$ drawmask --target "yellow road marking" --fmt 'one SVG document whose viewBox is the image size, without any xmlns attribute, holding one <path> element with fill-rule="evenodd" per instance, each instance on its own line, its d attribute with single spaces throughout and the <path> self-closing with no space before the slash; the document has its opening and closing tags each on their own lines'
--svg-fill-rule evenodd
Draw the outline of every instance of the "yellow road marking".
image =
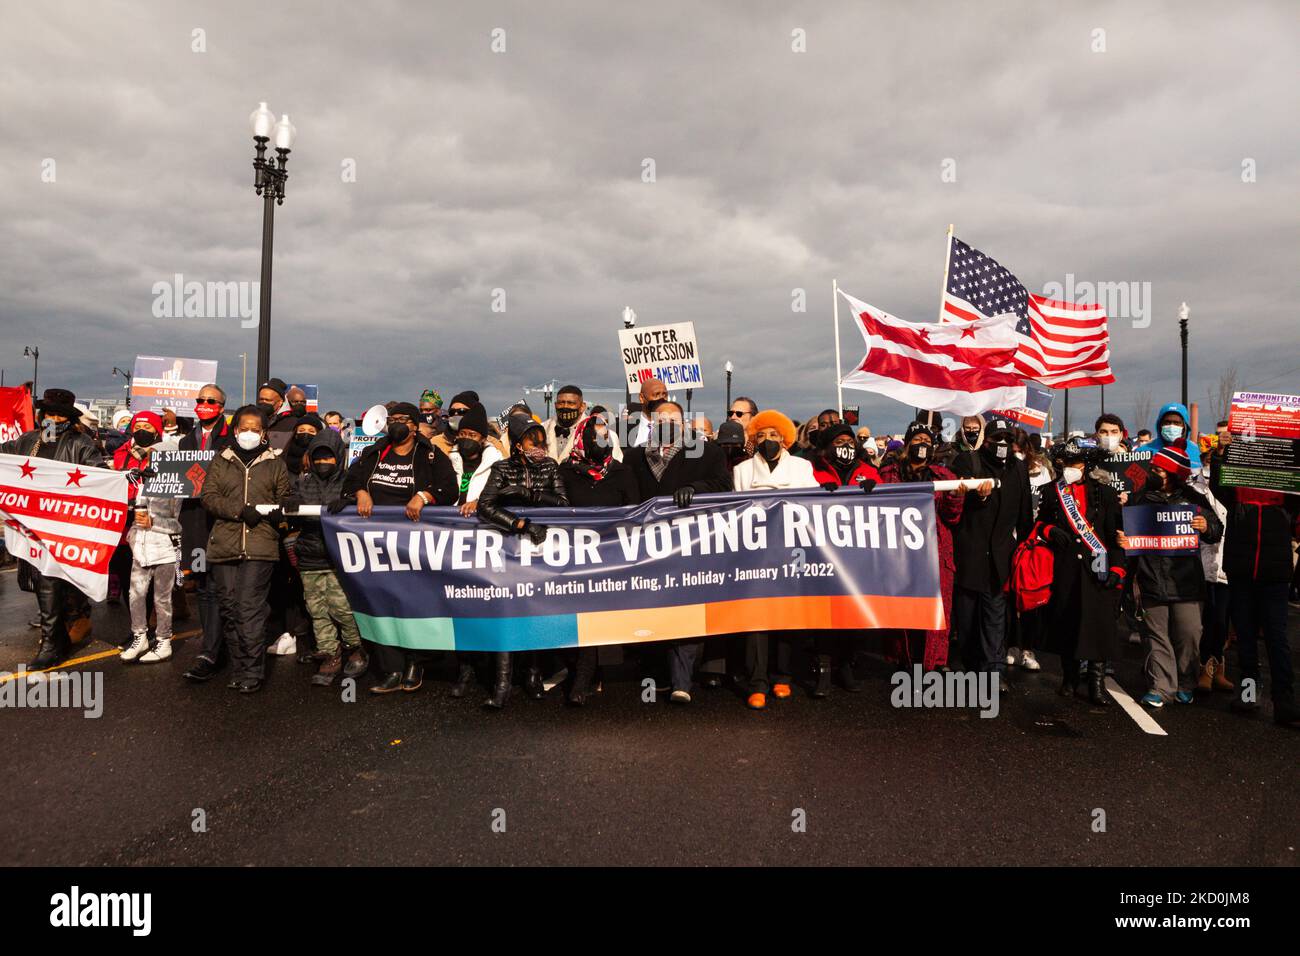
<svg viewBox="0 0 1300 956">
<path fill-rule="evenodd" d="M 110 650 L 102 651 L 65 661 L 59 665 L 39 671 L 30 672 L 26 670 L 0 677 L 0 683 L 2 683 L 22 677 L 32 673 L 47 673 L 115 656 L 120 656 L 122 648 L 115 648 Z M 172 641 L 181 640 L 201 633 L 201 629 L 192 630 L 173 635 Z"/>
</svg>

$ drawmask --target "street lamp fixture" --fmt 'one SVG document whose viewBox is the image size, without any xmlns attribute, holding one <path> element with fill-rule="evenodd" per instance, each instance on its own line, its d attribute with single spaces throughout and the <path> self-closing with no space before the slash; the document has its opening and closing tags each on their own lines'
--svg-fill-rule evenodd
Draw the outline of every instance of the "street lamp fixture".
<svg viewBox="0 0 1300 956">
<path fill-rule="evenodd" d="M 38 364 L 40 352 L 39 347 L 33 346 L 24 347 L 24 356 L 29 356 L 33 358 L 33 369 L 32 392 L 33 396 L 38 395 Z"/>
<path fill-rule="evenodd" d="M 127 392 L 129 397 L 133 377 L 131 373 L 117 367 L 113 367 L 112 372 L 113 376 L 122 376 L 125 380 L 124 388 Z"/>
<path fill-rule="evenodd" d="M 297 131 L 286 114 L 277 122 L 266 103 L 262 102 L 249 118 L 255 145 L 255 191 L 264 201 L 257 370 L 257 382 L 269 380 L 270 325 L 273 234 L 275 205 L 283 205 L 287 175 L 287 163 Z M 267 145 L 273 141 L 276 157 L 272 160 L 266 157 Z"/>
<path fill-rule="evenodd" d="M 1181 345 L 1181 402 L 1186 409 L 1188 401 L 1188 320 L 1190 312 L 1188 305 L 1185 301 L 1180 304 L 1179 313 L 1180 339 Z"/>
</svg>

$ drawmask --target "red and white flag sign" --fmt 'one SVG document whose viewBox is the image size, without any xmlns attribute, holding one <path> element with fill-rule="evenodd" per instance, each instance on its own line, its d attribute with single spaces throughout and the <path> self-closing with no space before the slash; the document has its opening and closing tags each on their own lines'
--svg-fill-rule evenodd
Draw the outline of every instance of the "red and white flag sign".
<svg viewBox="0 0 1300 956">
<path fill-rule="evenodd" d="M 46 459 L 0 454 L 0 518 L 4 523 L 6 549 L 14 556 L 35 566 L 43 574 L 70 582 L 94 601 L 103 601 L 107 597 L 109 563 L 122 534 L 127 514 L 127 478 L 125 473 Z"/>
</svg>

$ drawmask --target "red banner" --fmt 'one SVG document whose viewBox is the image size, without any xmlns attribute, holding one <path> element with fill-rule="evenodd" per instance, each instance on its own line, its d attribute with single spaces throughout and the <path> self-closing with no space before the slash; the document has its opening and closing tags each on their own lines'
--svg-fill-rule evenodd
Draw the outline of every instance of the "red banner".
<svg viewBox="0 0 1300 956">
<path fill-rule="evenodd" d="M 25 387 L 0 387 L 0 442 L 7 442 L 15 439 L 20 435 L 35 428 L 34 412 L 31 396 Z"/>
</svg>

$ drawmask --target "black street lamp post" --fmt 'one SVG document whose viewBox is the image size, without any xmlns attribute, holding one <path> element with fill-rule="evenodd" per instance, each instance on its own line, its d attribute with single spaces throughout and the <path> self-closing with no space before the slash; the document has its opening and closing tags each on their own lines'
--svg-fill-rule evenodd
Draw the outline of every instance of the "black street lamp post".
<svg viewBox="0 0 1300 956">
<path fill-rule="evenodd" d="M 275 205 L 283 205 L 287 175 L 286 165 L 296 133 L 286 114 L 277 122 L 264 101 L 250 116 L 256 153 L 253 165 L 255 170 L 255 190 L 264 202 L 257 367 L 257 383 L 266 382 L 270 376 L 270 350 L 273 235 Z M 271 160 L 266 157 L 267 145 L 273 139 L 277 157 Z"/>
<path fill-rule="evenodd" d="M 730 407 L 732 403 L 731 398 L 732 376 L 734 368 L 733 364 L 728 360 L 725 364 L 724 368 L 726 376 L 726 406 L 724 410 L 724 421 L 729 417 Z"/>
<path fill-rule="evenodd" d="M 1181 350 L 1181 402 L 1185 409 L 1188 405 L 1188 319 L 1190 311 L 1185 301 L 1180 305 L 1179 314 L 1179 319 Z"/>
<path fill-rule="evenodd" d="M 29 346 L 24 348 L 24 356 L 29 356 L 33 358 L 33 369 L 32 392 L 33 396 L 38 396 L 38 364 L 40 351 L 38 346 Z"/>
<path fill-rule="evenodd" d="M 127 407 L 130 408 L 131 393 L 131 389 L 133 374 L 118 367 L 113 367 L 112 374 L 115 376 L 121 375 L 125 380 L 125 388 L 127 395 Z"/>
</svg>

